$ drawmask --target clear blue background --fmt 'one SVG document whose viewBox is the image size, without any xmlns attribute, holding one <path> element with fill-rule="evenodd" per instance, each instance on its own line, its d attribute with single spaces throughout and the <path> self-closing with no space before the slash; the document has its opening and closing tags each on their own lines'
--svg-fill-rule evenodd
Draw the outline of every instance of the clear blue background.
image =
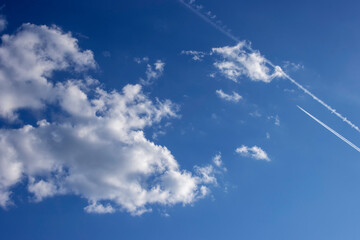
<svg viewBox="0 0 360 240">
<path fill-rule="evenodd" d="M 88 1 L 26 1 L 10 0 L 2 11 L 9 23 L 6 33 L 12 33 L 23 23 L 58 25 L 65 31 L 71 31 L 79 41 L 80 48 L 93 50 L 99 67 L 92 75 L 100 80 L 109 89 L 121 89 L 126 83 L 136 83 L 144 74 L 146 65 L 134 63 L 133 58 L 147 56 L 153 61 L 160 59 L 166 62 L 164 75 L 155 84 L 144 89 L 151 97 L 168 98 L 180 105 L 182 118 L 173 120 L 165 136 L 161 136 L 154 142 L 168 147 L 183 168 L 191 170 L 192 166 L 206 164 L 220 150 L 228 171 L 219 178 L 220 185 L 212 189 L 212 196 L 197 202 L 192 206 L 155 207 L 154 211 L 134 218 L 125 212 L 106 215 L 86 214 L 83 209 L 87 201 L 76 196 L 64 196 L 47 199 L 40 203 L 30 203 L 24 186 L 17 186 L 13 195 L 16 206 L 6 211 L 0 209 L 0 239 L 260 239 L 360 239 L 360 154 L 297 109 L 296 105 L 302 106 L 356 144 L 360 145 L 360 135 L 332 115 L 285 80 L 274 80 L 271 84 L 249 82 L 246 78 L 238 84 L 220 77 L 210 78 L 209 74 L 215 71 L 211 57 L 195 64 L 190 57 L 179 54 L 183 50 L 209 51 L 213 47 L 236 44 L 204 22 L 175 0 Z M 252 46 L 276 64 L 282 65 L 284 60 L 304 64 L 304 69 L 289 74 L 354 122 L 360 124 L 360 88 L 360 1 L 265 1 L 205 0 L 196 2 L 203 4 L 232 29 L 234 35 L 252 42 Z M 260 146 L 270 155 L 271 163 L 242 158 L 233 151 L 243 144 Z M 245 98 L 237 104 L 221 101 L 215 94 L 215 90 L 222 88 L 226 92 L 236 91 Z M 266 117 L 278 114 L 282 126 L 277 126 Z M 257 111 L 263 115 L 259 118 L 253 118 L 248 113 Z M 102 56 L 104 51 L 110 51 L 111 57 Z M 284 89 L 296 89 L 294 93 L 284 92 Z M 151 138 L 152 129 L 147 129 L 147 136 Z M 171 216 L 163 217 L 164 210 Z M 267 131 L 272 136 L 266 140 Z"/>
</svg>

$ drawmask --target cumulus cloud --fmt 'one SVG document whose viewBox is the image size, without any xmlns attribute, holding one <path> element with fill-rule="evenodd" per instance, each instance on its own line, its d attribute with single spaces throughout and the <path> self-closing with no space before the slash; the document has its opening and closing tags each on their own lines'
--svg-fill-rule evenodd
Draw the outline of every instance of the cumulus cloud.
<svg viewBox="0 0 360 240">
<path fill-rule="evenodd" d="M 257 160 L 261 160 L 270 161 L 270 159 L 265 151 L 259 147 L 258 146 L 248 147 L 244 145 L 243 145 L 235 150 L 235 151 L 242 156 L 246 157 L 250 157 L 253 158 Z"/>
<path fill-rule="evenodd" d="M 183 50 L 181 53 L 181 54 L 186 55 L 192 56 L 192 59 L 195 61 L 202 61 L 205 56 L 207 53 L 199 51 L 188 50 L 188 51 Z"/>
<path fill-rule="evenodd" d="M 94 68 L 96 64 L 93 58 L 93 53 L 89 50 L 81 51 L 78 46 L 76 39 L 72 37 L 71 33 L 63 33 L 60 28 L 54 26 L 50 27 L 46 26 L 39 26 L 31 24 L 25 24 L 13 35 L 6 34 L 1 37 L 2 43 L 0 47 L 0 116 L 12 120 L 17 118 L 16 110 L 26 108 L 39 109 L 44 107 L 46 103 L 54 100 L 55 95 L 53 82 L 47 80 L 55 71 L 64 70 L 70 70 L 79 72 L 89 68 Z"/>
<path fill-rule="evenodd" d="M 221 89 L 217 90 L 216 89 L 216 94 L 222 99 L 226 100 L 227 101 L 235 102 L 235 103 L 242 99 L 242 96 L 241 96 L 237 93 L 233 91 L 231 95 L 229 94 L 224 93 Z"/>
<path fill-rule="evenodd" d="M 140 81 L 142 85 L 151 85 L 154 81 L 155 80 L 162 76 L 164 70 L 165 64 L 163 61 L 159 60 L 157 60 L 153 65 L 149 64 L 147 64 L 146 75 L 146 79 L 142 79 L 141 77 Z"/>
<path fill-rule="evenodd" d="M 127 85 L 120 91 L 108 91 L 102 88 L 98 81 L 93 79 L 57 81 L 50 79 L 54 70 L 71 70 L 80 72 L 96 66 L 92 52 L 80 50 L 75 39 L 68 33 L 64 33 L 56 26 L 49 27 L 25 24 L 13 35 L 3 35 L 0 50 L 0 99 L 0 115 L 10 118 L 16 116 L 16 111 L 21 108 L 34 109 L 43 109 L 56 108 L 55 117 L 48 119 L 39 119 L 36 125 L 26 124 L 18 128 L 0 128 L 0 206 L 5 208 L 12 204 L 11 190 L 17 183 L 27 184 L 27 189 L 36 202 L 56 195 L 75 194 L 88 200 L 89 205 L 84 208 L 85 212 L 100 213 L 110 213 L 121 210 L 137 215 L 150 211 L 153 204 L 167 205 L 192 203 L 209 193 L 208 185 L 217 183 L 211 166 L 195 167 L 195 173 L 181 169 L 178 163 L 168 148 L 156 144 L 145 137 L 144 129 L 159 123 L 164 119 L 177 117 L 178 107 L 169 100 L 151 100 L 142 90 L 141 84 Z M 155 71 L 163 72 L 164 63 L 159 61 L 154 64 Z"/>
<path fill-rule="evenodd" d="M 234 46 L 228 46 L 217 48 L 212 48 L 212 53 L 219 55 L 223 58 L 220 60 L 215 62 L 214 65 L 218 70 L 228 78 L 236 82 L 241 76 L 245 76 L 254 81 L 261 81 L 267 83 L 271 82 L 275 78 L 284 76 L 282 69 L 278 66 L 276 66 L 274 72 L 269 69 L 267 59 L 261 55 L 258 51 L 252 51 L 250 52 L 246 50 L 246 42 L 243 41 Z"/>
</svg>

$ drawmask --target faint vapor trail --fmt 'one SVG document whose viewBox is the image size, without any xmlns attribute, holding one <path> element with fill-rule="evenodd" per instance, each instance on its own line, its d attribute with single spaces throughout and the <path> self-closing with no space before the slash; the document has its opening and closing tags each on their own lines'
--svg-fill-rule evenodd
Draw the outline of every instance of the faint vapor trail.
<svg viewBox="0 0 360 240">
<path fill-rule="evenodd" d="M 328 130 L 339 138 L 352 147 L 359 152 L 360 152 L 360 148 L 355 145 L 344 137 L 328 126 L 315 117 L 299 106 L 297 104 L 297 107 L 313 119 Z"/>
<path fill-rule="evenodd" d="M 295 85 L 305 93 L 310 96 L 316 101 L 347 124 L 353 128 L 358 132 L 360 132 L 360 128 L 334 109 L 334 108 L 329 105 L 323 101 L 291 77 L 284 72 L 284 78 L 288 79 L 289 81 Z M 242 41 L 240 39 L 236 37 L 228 31 L 205 15 L 201 12 L 199 10 L 195 9 L 193 5 L 187 3 L 182 0 L 178 0 L 179 2 L 190 10 L 198 16 L 203 20 L 228 37 L 238 43 L 238 42 Z M 251 47 L 250 45 L 246 44 L 245 43 L 244 47 L 251 52 L 255 52 Z M 267 60 L 267 62 L 271 67 L 275 68 L 276 66 L 271 61 Z"/>
<path fill-rule="evenodd" d="M 201 18 L 206 22 L 222 33 L 236 42 L 240 42 L 240 40 L 232 34 L 224 29 L 224 28 L 220 26 L 214 22 L 202 13 L 194 8 L 193 6 L 187 3 L 182 0 L 178 0 L 178 1 L 194 13 Z"/>
</svg>

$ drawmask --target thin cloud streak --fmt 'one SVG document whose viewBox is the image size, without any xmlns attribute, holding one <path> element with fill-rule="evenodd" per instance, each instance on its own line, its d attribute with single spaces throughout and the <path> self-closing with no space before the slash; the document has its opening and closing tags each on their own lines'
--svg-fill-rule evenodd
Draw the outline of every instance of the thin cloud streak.
<svg viewBox="0 0 360 240">
<path fill-rule="evenodd" d="M 297 104 L 297 107 L 313 119 L 325 128 L 335 135 L 343 141 L 359 152 L 360 152 L 360 148 L 358 147 L 354 144 L 341 135 L 321 121 L 315 117 L 299 106 Z"/>
<path fill-rule="evenodd" d="M 232 34 L 225 30 L 225 29 L 214 22 L 202 13 L 194 8 L 193 6 L 187 3 L 182 0 L 178 0 L 180 3 L 190 10 L 195 14 L 201 18 L 203 20 L 225 35 L 230 38 L 236 42 L 240 42 L 240 40 Z"/>
<path fill-rule="evenodd" d="M 308 95 L 312 97 L 312 98 L 338 117 L 347 124 L 353 128 L 358 132 L 360 133 L 360 128 L 345 117 L 335 109 L 320 99 L 318 97 L 308 90 L 294 79 L 288 75 L 283 71 L 283 77 L 288 80 L 302 90 Z M 189 9 L 194 13 L 200 17 L 206 22 L 225 35 L 236 42 L 237 43 L 241 41 L 240 39 L 236 37 L 228 31 L 213 21 L 201 12 L 193 7 L 192 5 L 184 2 L 184 0 L 178 0 L 178 1 Z M 249 50 L 251 52 L 255 52 L 251 47 L 249 44 L 245 44 L 245 48 Z M 274 65 L 270 60 L 266 59 L 268 64 L 275 69 L 276 65 Z"/>
</svg>

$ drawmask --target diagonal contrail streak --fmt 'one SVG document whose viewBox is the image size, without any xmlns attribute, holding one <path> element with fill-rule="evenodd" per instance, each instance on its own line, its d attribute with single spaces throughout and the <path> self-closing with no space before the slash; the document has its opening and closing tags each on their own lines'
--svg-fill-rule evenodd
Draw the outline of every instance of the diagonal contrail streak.
<svg viewBox="0 0 360 240">
<path fill-rule="evenodd" d="M 346 123 L 351 127 L 355 129 L 356 131 L 360 132 L 360 131 L 359 127 L 354 124 L 349 120 L 341 114 L 338 112 L 332 107 L 320 99 L 315 95 L 304 87 L 294 79 L 290 76 L 285 73 L 284 72 L 284 77 L 289 80 L 289 81 L 295 85 L 300 89 L 304 91 L 307 95 L 311 96 L 312 98 L 334 114 Z M 276 67 L 270 61 L 269 63 L 272 67 Z"/>
<path fill-rule="evenodd" d="M 240 42 L 240 40 L 232 34 L 224 29 L 224 28 L 220 26 L 214 22 L 202 13 L 195 9 L 194 7 L 187 3 L 182 0 L 178 0 L 178 1 L 195 14 L 201 18 L 206 22 L 219 31 L 236 42 Z"/>
<path fill-rule="evenodd" d="M 329 105 L 323 101 L 303 86 L 290 76 L 288 75 L 284 72 L 284 78 L 289 80 L 289 81 L 295 85 L 305 93 L 311 97 L 320 104 L 327 109 L 332 113 L 358 132 L 360 132 L 360 128 L 334 109 L 334 108 Z M 191 11 L 198 16 L 203 20 L 228 37 L 238 43 L 238 42 L 242 41 L 240 40 L 228 31 L 218 24 L 213 21 L 205 15 L 196 9 L 190 4 L 187 3 L 183 0 L 178 0 L 178 1 Z M 251 52 L 255 52 L 251 47 L 250 45 L 246 44 L 245 43 L 244 47 Z M 276 66 L 271 61 L 267 60 L 267 62 L 271 67 L 275 68 Z"/>
<path fill-rule="evenodd" d="M 321 121 L 315 117 L 299 106 L 297 104 L 297 107 L 321 125 L 335 135 L 343 141 L 359 152 L 360 152 L 360 148 L 358 147 L 354 144 L 341 135 L 331 128 Z"/>
</svg>

